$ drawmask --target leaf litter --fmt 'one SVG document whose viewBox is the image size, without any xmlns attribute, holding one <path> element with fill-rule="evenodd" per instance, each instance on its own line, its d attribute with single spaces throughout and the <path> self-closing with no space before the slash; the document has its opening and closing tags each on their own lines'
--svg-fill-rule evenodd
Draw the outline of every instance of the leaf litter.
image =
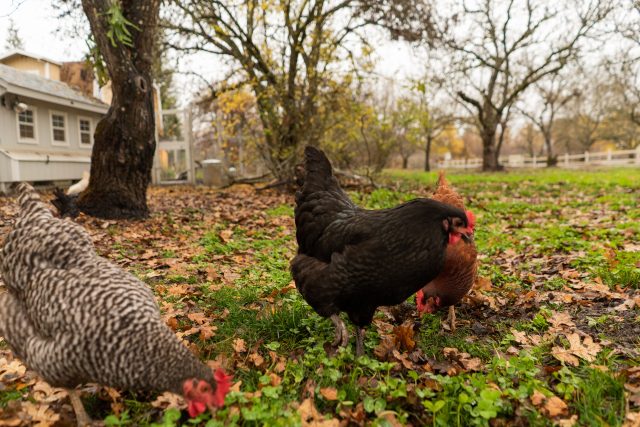
<svg viewBox="0 0 640 427">
<path fill-rule="evenodd" d="M 420 377 L 416 385 L 407 383 L 407 405 L 422 388 L 436 394 L 444 392 L 439 376 L 464 378 L 474 373 L 490 373 L 487 358 L 473 355 L 464 349 L 469 345 L 497 339 L 505 333 L 497 326 L 507 321 L 510 344 L 502 349 L 491 349 L 497 358 L 517 357 L 521 352 L 547 346 L 557 365 L 547 371 L 554 372 L 563 365 L 575 368 L 588 366 L 608 372 L 607 366 L 597 365 L 598 358 L 606 348 L 631 359 L 637 356 L 630 337 L 618 328 L 604 340 L 587 319 L 621 319 L 624 325 L 637 324 L 639 296 L 634 288 L 606 286 L 601 278 L 575 266 L 587 254 L 583 249 L 543 253 L 533 239 L 524 239 L 534 243 L 524 248 L 511 247 L 481 255 L 481 265 L 494 264 L 508 280 L 519 284 L 495 283 L 496 277 L 483 268 L 471 292 L 456 309 L 465 337 L 455 345 L 443 345 L 433 353 L 424 353 L 425 321 L 410 311 L 396 319 L 392 309 L 381 309 L 369 334 L 377 336 L 377 343 L 370 352 L 371 358 L 392 363 L 394 375 L 404 379 L 413 371 Z M 290 196 L 272 192 L 256 192 L 247 185 L 224 192 L 197 189 L 152 188 L 149 199 L 153 214 L 147 222 L 106 222 L 83 216 L 77 218 L 89 231 L 100 253 L 125 268 L 132 269 L 155 290 L 166 323 L 201 357 L 216 357 L 208 364 L 240 372 L 258 371 L 265 379 L 255 389 L 239 379 L 231 389 L 247 399 L 257 402 L 283 385 L 283 375 L 290 365 L 298 363 L 301 353 L 290 353 L 264 348 L 267 343 L 240 336 L 228 336 L 230 354 L 211 353 L 207 343 L 218 338 L 220 322 L 224 322 L 230 311 L 212 310 L 193 303 L 194 299 L 226 287 L 236 287 L 243 278 L 245 269 L 256 261 L 256 250 L 250 247 L 236 247 L 238 230 L 242 230 L 245 240 L 265 233 L 270 238 L 286 238 L 289 254 L 294 252 L 291 232 L 295 227 L 289 215 L 267 216 L 266 211 L 277 206 L 293 204 Z M 22 397 L 14 398 L 0 417 L 0 425 L 49 425 L 70 417 L 65 393 L 39 380 L 6 350 L 0 350 L 0 393 L 19 389 Z M 396 411 L 372 410 L 380 402 L 364 400 L 342 405 L 339 385 L 312 386 L 315 392 L 302 393 L 299 403 L 290 403 L 306 426 L 363 425 L 378 417 L 389 425 L 407 425 Z M 558 425 L 580 425 L 580 418 L 565 395 L 534 390 L 530 398 L 531 406 Z M 640 425 L 640 373 L 632 366 L 624 368 L 615 375 L 623 375 L 628 407 L 624 425 Z M 270 316 L 282 310 L 294 284 L 264 292 L 259 303 L 248 304 L 244 308 Z M 149 401 L 153 410 L 182 409 L 185 404 L 180 396 L 164 393 Z M 201 238 L 214 229 L 221 246 L 213 252 L 202 254 Z M 605 227 L 608 221 L 580 210 L 570 222 L 593 221 L 594 227 Z M 5 230 L 16 213 L 9 205 L 0 207 L 0 229 Z M 538 330 L 519 329 L 518 322 L 530 322 L 541 314 L 547 326 Z M 119 415 L 125 408 L 121 396 L 105 396 L 112 413 Z M 549 212 L 531 212 L 526 216 L 529 223 L 537 224 L 548 218 Z M 623 235 L 622 251 L 634 250 L 635 233 Z M 453 335 L 441 327 L 433 337 L 446 342 Z M 247 404 L 233 404 L 229 414 L 242 414 Z M 365 391 L 379 384 L 378 380 L 362 378 Z M 414 419 L 409 423 L 431 422 L 428 414 Z M 546 284 L 556 279 L 562 286 L 550 290 Z M 620 266 L 611 250 L 608 254 L 611 265 Z M 337 406 L 334 410 L 318 403 L 323 400 Z M 494 382 L 489 387 L 504 393 Z M 515 199 L 501 197 L 506 202 Z"/>
</svg>

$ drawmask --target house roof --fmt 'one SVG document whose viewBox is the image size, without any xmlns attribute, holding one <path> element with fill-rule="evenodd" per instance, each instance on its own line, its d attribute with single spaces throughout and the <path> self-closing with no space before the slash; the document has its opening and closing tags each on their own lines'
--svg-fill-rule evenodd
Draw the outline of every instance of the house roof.
<svg viewBox="0 0 640 427">
<path fill-rule="evenodd" d="M 23 56 L 34 59 L 51 63 L 60 66 L 63 64 L 58 61 L 35 54 L 21 50 L 13 50 L 0 55 L 0 62 L 15 56 Z"/>
<path fill-rule="evenodd" d="M 63 82 L 45 78 L 4 65 L 0 63 L 0 88 L 4 88 L 5 91 L 14 94 L 70 107 L 104 114 L 109 109 L 108 105 L 96 99 L 88 97 L 73 89 Z"/>
</svg>

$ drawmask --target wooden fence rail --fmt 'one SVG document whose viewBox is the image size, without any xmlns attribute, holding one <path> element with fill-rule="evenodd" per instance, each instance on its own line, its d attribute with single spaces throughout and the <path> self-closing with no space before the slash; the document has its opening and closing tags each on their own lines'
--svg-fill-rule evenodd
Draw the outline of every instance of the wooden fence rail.
<svg viewBox="0 0 640 427">
<path fill-rule="evenodd" d="M 586 152 L 579 154 L 565 154 L 558 157 L 557 167 L 576 168 L 583 167 L 587 165 L 600 166 L 630 166 L 640 167 L 640 146 L 635 149 L 627 150 L 610 150 L 602 152 Z M 546 167 L 546 157 L 540 156 L 509 155 L 500 157 L 499 161 L 503 166 L 511 168 L 539 168 Z M 465 159 L 454 159 L 438 161 L 436 167 L 447 169 L 474 169 L 482 167 L 482 158 L 469 158 Z"/>
</svg>

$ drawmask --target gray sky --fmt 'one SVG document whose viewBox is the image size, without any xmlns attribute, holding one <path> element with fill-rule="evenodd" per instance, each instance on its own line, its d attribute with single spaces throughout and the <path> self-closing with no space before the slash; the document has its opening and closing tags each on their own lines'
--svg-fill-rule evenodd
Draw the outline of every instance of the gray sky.
<svg viewBox="0 0 640 427">
<path fill-rule="evenodd" d="M 68 37 L 62 32 L 55 32 L 59 27 L 59 22 L 55 17 L 59 14 L 53 7 L 50 0 L 0 0 L 0 54 L 5 51 L 5 43 L 11 18 L 15 22 L 25 46 L 26 51 L 59 61 L 81 60 L 88 49 L 83 39 Z M 386 41 L 382 36 L 373 36 L 379 41 L 376 51 L 379 58 L 377 65 L 377 73 L 399 81 L 408 76 L 417 76 L 421 67 L 420 62 L 415 56 L 410 47 L 403 43 Z M 217 58 L 207 55 L 199 55 L 181 63 L 180 68 L 197 70 L 202 76 L 221 77 L 221 65 Z M 191 77 L 178 77 L 176 81 L 177 91 L 181 102 L 188 101 L 201 83 Z"/>
</svg>

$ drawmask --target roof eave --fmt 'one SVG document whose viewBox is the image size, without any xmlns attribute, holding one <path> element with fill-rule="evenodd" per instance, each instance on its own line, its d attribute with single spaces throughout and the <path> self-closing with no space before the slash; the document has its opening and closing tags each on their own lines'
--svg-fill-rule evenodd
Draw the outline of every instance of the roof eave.
<svg viewBox="0 0 640 427">
<path fill-rule="evenodd" d="M 48 62 L 55 65 L 61 66 L 64 64 L 58 61 L 35 54 L 23 50 L 17 49 L 8 52 L 0 56 L 0 61 L 3 61 L 17 55 L 24 56 L 39 61 L 43 61 Z"/>
<path fill-rule="evenodd" d="M 109 106 L 105 105 L 94 104 L 89 102 L 84 102 L 48 94 L 13 85 L 7 85 L 5 92 L 9 92 L 16 95 L 23 96 L 55 104 L 92 112 L 103 114 L 108 113 Z"/>
</svg>

